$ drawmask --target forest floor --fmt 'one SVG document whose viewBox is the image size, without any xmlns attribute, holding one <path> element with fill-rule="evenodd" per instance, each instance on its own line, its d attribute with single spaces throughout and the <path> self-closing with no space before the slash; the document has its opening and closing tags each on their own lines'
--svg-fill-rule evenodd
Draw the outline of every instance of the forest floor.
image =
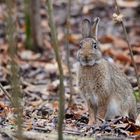
<svg viewBox="0 0 140 140">
<path fill-rule="evenodd" d="M 88 115 L 87 108 L 84 101 L 81 97 L 76 81 L 76 69 L 77 71 L 76 62 L 76 54 L 79 47 L 78 43 L 81 38 L 80 25 L 83 16 L 89 17 L 100 17 L 101 21 L 99 27 L 99 37 L 101 48 L 105 58 L 114 63 L 127 75 L 134 89 L 134 92 L 138 101 L 139 101 L 138 90 L 136 79 L 130 56 L 129 55 L 129 50 L 125 40 L 123 30 L 120 24 L 115 24 L 112 19 L 112 16 L 115 11 L 114 3 L 110 0 L 107 1 L 103 0 L 98 1 L 94 0 L 80 1 L 76 0 L 72 2 L 71 16 L 69 20 L 70 24 L 70 34 L 68 38 L 69 42 L 71 68 L 73 83 L 73 105 L 68 109 L 68 103 L 70 96 L 69 78 L 68 74 L 66 48 L 66 42 L 65 38 L 67 14 L 66 15 L 67 3 L 61 0 L 56 0 L 54 4 L 54 15 L 57 27 L 59 46 L 63 62 L 63 68 L 65 79 L 64 79 L 66 103 L 65 108 L 64 133 L 67 139 L 78 139 L 78 137 L 85 139 L 89 137 L 92 139 L 94 137 L 97 139 L 108 136 L 118 139 L 136 139 L 140 133 L 140 127 L 136 125 L 133 121 L 128 118 L 119 117 L 108 122 L 101 120 L 101 123 L 95 126 L 88 126 Z M 24 107 L 23 112 L 23 118 L 24 122 L 23 127 L 25 135 L 29 138 L 40 140 L 47 139 L 56 139 L 56 134 L 57 128 L 59 104 L 58 101 L 59 84 L 57 63 L 56 63 L 50 40 L 50 29 L 48 25 L 47 11 L 45 2 L 42 0 L 42 5 L 40 11 L 42 19 L 41 23 L 42 27 L 44 45 L 41 52 L 34 52 L 25 48 L 24 42 L 25 40 L 25 19 L 23 11 L 23 1 L 21 0 L 18 4 L 17 16 L 18 22 L 17 28 L 18 32 L 18 41 L 17 62 L 20 68 L 20 77 L 23 99 L 22 103 Z M 130 40 L 134 55 L 134 58 L 137 65 L 139 74 L 140 74 L 140 8 L 140 4 L 138 5 L 139 1 L 135 0 L 122 2 L 119 0 L 119 4 L 122 13 L 125 17 L 125 24 Z M 10 82 L 10 68 L 9 62 L 10 58 L 8 52 L 8 44 L 6 40 L 6 26 L 4 18 L 6 12 L 5 8 L 6 8 L 5 4 L 0 3 L 0 82 L 6 90 L 10 93 L 11 89 Z M 0 89 L 0 140 L 9 140 L 14 139 L 13 132 L 16 127 L 15 125 L 14 110 L 5 94 Z"/>
</svg>

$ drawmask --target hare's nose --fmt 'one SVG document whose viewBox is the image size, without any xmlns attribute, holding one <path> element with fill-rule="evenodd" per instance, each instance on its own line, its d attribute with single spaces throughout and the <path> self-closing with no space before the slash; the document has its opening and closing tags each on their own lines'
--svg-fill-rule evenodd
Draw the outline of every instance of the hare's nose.
<svg viewBox="0 0 140 140">
<path fill-rule="evenodd" d="M 85 62 L 89 61 L 88 60 L 88 56 L 85 56 L 84 59 Z"/>
<path fill-rule="evenodd" d="M 88 59 L 88 56 L 85 56 L 85 59 Z"/>
</svg>

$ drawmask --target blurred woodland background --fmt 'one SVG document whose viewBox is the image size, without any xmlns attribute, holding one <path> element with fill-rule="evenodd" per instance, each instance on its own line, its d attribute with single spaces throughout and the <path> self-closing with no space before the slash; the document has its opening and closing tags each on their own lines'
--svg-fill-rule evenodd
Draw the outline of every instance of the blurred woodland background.
<svg viewBox="0 0 140 140">
<path fill-rule="evenodd" d="M 87 127 L 88 119 L 87 107 L 85 105 L 84 100 L 80 97 L 77 83 L 76 73 L 77 69 L 76 64 L 76 54 L 79 47 L 79 42 L 81 38 L 81 22 L 84 17 L 91 19 L 99 16 L 101 20 L 99 27 L 99 39 L 101 49 L 105 58 L 114 63 L 127 75 L 134 89 L 134 93 L 138 102 L 140 98 L 138 91 L 138 85 L 129 50 L 121 24 L 113 22 L 113 14 L 116 13 L 115 2 L 114 0 L 37 0 L 0 0 L 0 140 L 23 139 L 22 132 L 23 132 L 27 139 L 35 139 L 39 140 L 46 139 L 57 139 L 54 135 L 57 131 L 57 126 L 61 132 L 62 130 L 62 122 L 59 120 L 64 118 L 64 126 L 63 130 L 64 134 L 83 136 L 93 136 L 95 133 L 92 128 Z M 124 22 L 129 38 L 129 42 L 131 45 L 138 71 L 139 76 L 140 74 L 140 0 L 117 0 L 118 5 L 121 13 L 124 17 Z M 60 58 L 58 57 L 61 62 L 64 77 L 60 75 L 60 70 L 58 67 L 56 59 L 58 53 L 53 50 L 57 47 Z M 51 22 L 51 7 L 49 8 L 49 3 L 53 2 L 53 9 L 52 17 L 55 23 Z M 110 126 L 110 135 L 116 135 L 116 132 Z M 124 129 L 126 134 L 117 132 L 117 135 L 121 134 L 129 137 L 131 135 Z M 65 95 L 65 110 L 63 110 L 64 106 L 64 96 L 62 93 L 63 91 Z M 58 118 L 59 107 L 63 107 L 61 111 Z M 13 132 L 18 128 L 16 138 Z M 58 88 L 64 84 L 65 89 Z M 98 134 L 102 135 L 101 129 L 99 129 Z M 62 139 L 62 135 L 59 133 L 59 139 Z M 130 125 L 129 120 L 126 125 Z M 70 139 L 79 139 L 74 137 Z M 60 77 L 62 81 L 58 81 Z M 139 103 L 137 108 L 139 109 Z M 136 131 L 130 131 L 131 133 Z"/>
</svg>

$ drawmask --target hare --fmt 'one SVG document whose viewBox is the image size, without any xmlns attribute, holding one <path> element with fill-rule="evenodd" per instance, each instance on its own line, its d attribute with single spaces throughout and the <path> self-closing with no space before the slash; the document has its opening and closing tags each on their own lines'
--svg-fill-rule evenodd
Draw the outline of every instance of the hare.
<svg viewBox="0 0 140 140">
<path fill-rule="evenodd" d="M 82 34 L 83 38 L 80 42 L 80 48 L 77 53 L 77 58 L 79 62 L 78 77 L 78 81 L 79 87 L 81 92 L 85 98 L 88 106 L 89 116 L 89 124 L 91 125 L 95 123 L 96 123 L 96 118 L 98 117 L 102 118 L 106 120 L 110 120 L 116 116 L 127 116 L 133 119 L 136 119 L 136 102 L 135 98 L 133 94 L 133 90 L 129 81 L 124 73 L 112 63 L 104 59 L 102 55 L 97 37 L 98 25 L 100 20 L 99 18 L 95 18 L 92 24 L 88 19 L 84 19 L 82 22 Z"/>
</svg>

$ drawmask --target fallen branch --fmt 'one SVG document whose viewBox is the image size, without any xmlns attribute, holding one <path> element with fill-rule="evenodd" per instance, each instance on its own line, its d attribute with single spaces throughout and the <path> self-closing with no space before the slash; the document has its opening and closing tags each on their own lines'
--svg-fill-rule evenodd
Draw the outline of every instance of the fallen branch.
<svg viewBox="0 0 140 140">
<path fill-rule="evenodd" d="M 57 138 L 57 133 L 55 132 L 47 133 L 43 133 L 35 131 L 25 131 L 24 130 L 23 135 L 25 139 L 26 140 L 56 140 Z M 68 135 L 67 131 L 68 132 L 67 130 L 65 135 L 64 133 L 64 139 L 67 140 L 95 140 L 95 138 L 91 137 L 92 138 L 87 137 L 83 137 L 79 136 L 80 132 L 77 132 L 77 136 L 73 136 L 73 132 L 71 135 L 71 131 L 69 135 Z M 6 134 L 10 140 L 10 138 L 12 139 L 16 139 L 17 136 L 16 135 L 14 131 L 10 129 L 8 129 L 2 128 L 4 129 L 0 129 L 0 134 L 3 134 L 4 135 L 3 138 Z M 107 136 L 106 140 L 108 138 Z M 100 140 L 99 137 L 98 139 Z M 65 134 L 65 131 L 64 132 Z"/>
<path fill-rule="evenodd" d="M 73 130 L 64 130 L 63 132 L 64 134 L 77 135 L 77 136 L 80 135 L 78 136 L 82 135 L 82 132 Z"/>
</svg>

